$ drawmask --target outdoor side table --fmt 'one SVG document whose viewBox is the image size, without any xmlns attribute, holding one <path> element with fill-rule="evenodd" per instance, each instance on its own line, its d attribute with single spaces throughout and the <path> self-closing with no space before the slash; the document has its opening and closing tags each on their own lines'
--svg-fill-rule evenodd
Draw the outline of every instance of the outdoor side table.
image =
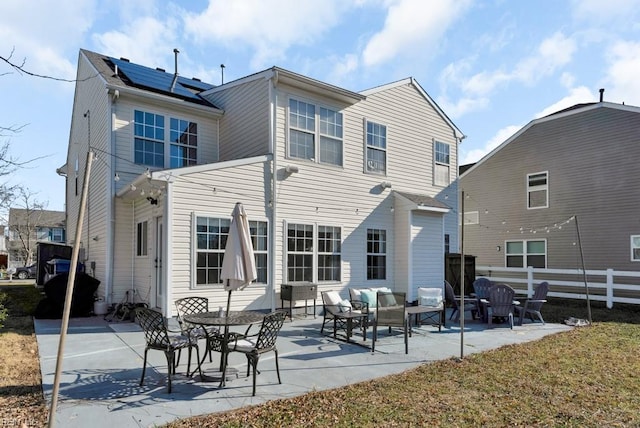
<svg viewBox="0 0 640 428">
<path fill-rule="evenodd" d="M 293 320 L 292 303 L 297 300 L 305 300 L 305 316 L 308 315 L 308 300 L 313 300 L 313 311 L 314 319 L 316 315 L 317 285 L 306 282 L 302 283 L 291 283 L 281 284 L 281 308 L 284 309 L 284 302 L 285 300 L 289 301 L 289 307 L 288 309 L 290 320 Z"/>
<path fill-rule="evenodd" d="M 431 321 L 431 325 L 439 327 L 438 328 L 440 332 L 442 327 L 446 322 L 446 318 L 444 310 L 444 304 L 438 307 L 428 306 L 414 305 L 416 306 L 407 306 L 406 309 L 410 321 L 412 315 L 414 315 L 414 323 L 417 327 L 420 324 L 425 321 Z M 426 314 L 428 314 L 425 319 L 422 316 Z"/>
</svg>

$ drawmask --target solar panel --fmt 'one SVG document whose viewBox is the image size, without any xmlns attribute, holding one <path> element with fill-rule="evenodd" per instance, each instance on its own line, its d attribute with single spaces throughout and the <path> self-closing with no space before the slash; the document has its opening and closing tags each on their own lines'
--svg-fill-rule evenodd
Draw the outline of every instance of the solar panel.
<svg viewBox="0 0 640 428">
<path fill-rule="evenodd" d="M 124 74 L 131 82 L 134 85 L 156 90 L 167 93 L 172 93 L 187 98 L 200 101 L 203 100 L 193 90 L 188 89 L 193 87 L 195 91 L 199 92 L 214 88 L 215 86 L 198 80 L 190 79 L 179 76 L 177 80 L 173 91 L 171 91 L 174 75 L 169 73 L 114 58 L 110 58 L 111 62 L 117 66 L 120 72 Z"/>
</svg>

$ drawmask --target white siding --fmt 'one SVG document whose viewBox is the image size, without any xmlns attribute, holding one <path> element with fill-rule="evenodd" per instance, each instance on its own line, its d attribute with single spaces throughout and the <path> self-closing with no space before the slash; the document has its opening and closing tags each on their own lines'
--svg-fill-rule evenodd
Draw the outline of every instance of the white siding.
<svg viewBox="0 0 640 428">
<path fill-rule="evenodd" d="M 257 79 L 210 94 L 206 98 L 219 108 L 224 109 L 224 115 L 220 121 L 220 161 L 256 156 L 266 154 L 269 150 L 269 99 L 268 80 L 262 79 Z"/>
<path fill-rule="evenodd" d="M 422 213 L 418 211 L 414 211 L 412 217 L 411 235 L 412 276 L 407 297 L 411 301 L 417 299 L 417 289 L 420 287 L 442 287 L 444 279 L 444 254 L 442 237 L 443 233 L 441 216 L 427 213 Z"/>
<path fill-rule="evenodd" d="M 109 239 L 107 225 L 107 220 L 111 205 L 111 184 L 107 177 L 108 166 L 111 159 L 102 153 L 108 153 L 110 137 L 109 99 L 103 81 L 99 78 L 88 78 L 95 76 L 95 71 L 80 55 L 78 66 L 78 81 L 71 121 L 70 141 L 67 157 L 67 178 L 66 199 L 67 221 L 67 241 L 73 245 L 76 234 L 82 189 L 87 162 L 87 154 L 90 149 L 97 155 L 92 164 L 89 182 L 89 195 L 87 201 L 82 233 L 80 240 L 85 251 L 87 268 L 89 273 L 103 280 L 97 293 L 104 294 L 106 285 L 105 280 L 108 276 L 107 248 Z M 95 272 L 90 269 L 93 261 L 95 265 Z M 76 173 L 76 159 L 78 168 Z"/>
<path fill-rule="evenodd" d="M 210 299 L 210 307 L 226 306 L 228 294 L 221 285 L 209 286 L 197 286 L 195 282 L 195 237 L 192 223 L 194 215 L 224 218 L 230 218 L 236 202 L 242 202 L 246 210 L 250 220 L 266 221 L 268 217 L 268 203 L 265 199 L 265 182 L 270 166 L 270 162 L 217 170 L 177 177 L 171 188 L 172 196 L 175 203 L 172 208 L 172 222 L 166 233 L 171 233 L 172 244 L 166 263 L 171 263 L 172 275 L 168 280 L 172 288 L 172 301 L 169 305 L 169 310 L 175 312 L 173 301 L 194 293 Z M 232 298 L 232 309 L 262 309 L 271 307 L 270 296 L 266 295 L 267 288 L 262 285 L 251 285 L 243 290 L 234 292 Z"/>
</svg>

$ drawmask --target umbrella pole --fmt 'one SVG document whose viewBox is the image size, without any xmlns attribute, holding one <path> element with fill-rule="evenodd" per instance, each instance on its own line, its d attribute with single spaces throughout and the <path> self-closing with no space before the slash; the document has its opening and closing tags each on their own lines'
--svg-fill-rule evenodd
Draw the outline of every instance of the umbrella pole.
<svg viewBox="0 0 640 428">
<path fill-rule="evenodd" d="M 231 311 L 231 289 L 229 289 L 229 294 L 227 298 L 227 312 L 225 312 L 225 316 L 229 316 L 229 311 Z M 227 288 L 229 285 L 229 281 L 227 278 Z"/>
</svg>

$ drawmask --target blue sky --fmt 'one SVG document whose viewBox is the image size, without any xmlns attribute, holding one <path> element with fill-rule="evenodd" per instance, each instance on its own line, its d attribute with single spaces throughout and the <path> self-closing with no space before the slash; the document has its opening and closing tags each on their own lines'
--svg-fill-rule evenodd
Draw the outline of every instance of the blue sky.
<svg viewBox="0 0 640 428">
<path fill-rule="evenodd" d="M 125 57 L 138 64 L 174 70 L 174 48 L 179 48 L 179 73 L 186 77 L 196 77 L 213 84 L 221 83 L 221 64 L 225 64 L 224 81 L 230 81 L 274 65 L 352 90 L 359 91 L 413 76 L 467 137 L 461 145 L 461 164 L 475 162 L 531 120 L 578 103 L 599 101 L 599 88 L 605 88 L 604 101 L 640 106 L 640 0 L 547 0 L 525 1 L 487 0 L 199 0 L 189 1 L 131 0 L 1 0 L 0 5 L 0 55 L 24 66 L 29 72 L 66 79 L 74 79 L 79 49 L 83 48 L 116 57 Z M 22 127 L 20 133 L 0 137 L 11 144 L 11 154 L 22 161 L 36 159 L 9 179 L 11 184 L 24 184 L 53 210 L 64 210 L 64 179 L 54 172 L 65 162 L 75 84 L 22 75 L 0 61 L 0 127 Z"/>
</svg>

